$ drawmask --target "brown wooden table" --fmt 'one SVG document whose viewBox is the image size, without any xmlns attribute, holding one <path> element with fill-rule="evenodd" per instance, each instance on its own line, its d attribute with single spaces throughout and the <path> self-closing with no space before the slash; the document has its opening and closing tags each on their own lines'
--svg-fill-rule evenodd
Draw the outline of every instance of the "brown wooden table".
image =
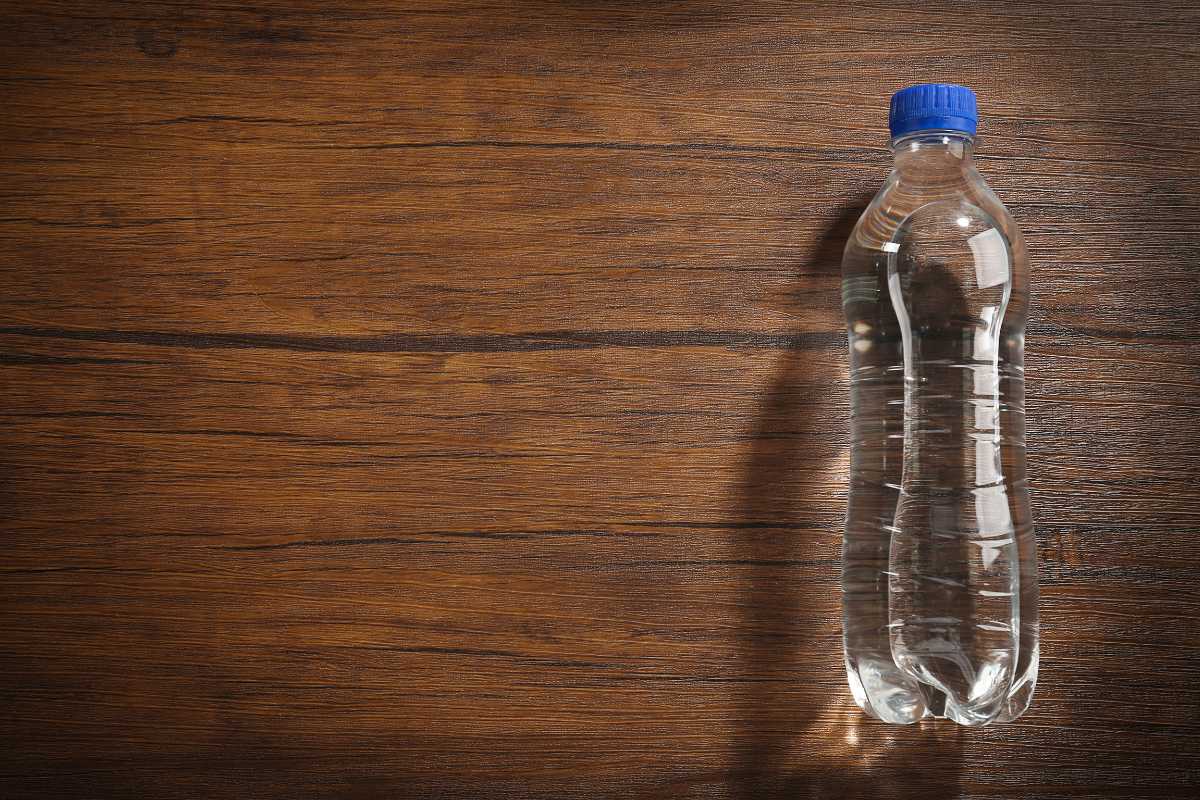
<svg viewBox="0 0 1200 800">
<path fill-rule="evenodd" d="M 1194 797 L 1200 769 L 1200 454 L 1200 99 L 1200 15 L 1193 3 L 881 2 L 866 4 L 520 2 L 501 5 L 373 3 L 46 2 L 6 6 L 0 31 L 3 500 L 0 793 L 4 798 L 917 798 Z M 850 224 L 887 172 L 886 102 L 893 89 L 926 79 L 967 82 L 982 98 L 981 168 L 1023 226 L 1034 262 L 1027 415 L 1043 582 L 1044 666 L 1036 705 L 1017 725 L 966 731 L 946 722 L 896 729 L 862 718 L 849 698 L 840 661 L 838 563 L 847 466 L 847 389 L 837 261 Z"/>
</svg>

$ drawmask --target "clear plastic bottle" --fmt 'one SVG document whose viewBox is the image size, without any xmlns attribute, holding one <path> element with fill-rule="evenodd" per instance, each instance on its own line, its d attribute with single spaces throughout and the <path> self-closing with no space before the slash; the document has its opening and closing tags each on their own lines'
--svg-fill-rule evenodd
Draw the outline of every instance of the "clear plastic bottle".
<svg viewBox="0 0 1200 800">
<path fill-rule="evenodd" d="M 855 699 L 866 712 L 887 722 L 909 724 L 926 717 L 946 717 L 970 726 L 1015 720 L 1029 706 L 1037 676 L 1038 644 L 1036 555 L 1025 474 L 1023 342 L 1028 303 L 1026 251 L 1016 225 L 971 161 L 977 119 L 975 95 L 964 86 L 929 84 L 904 89 L 892 97 L 891 126 L 894 170 L 857 224 L 846 247 L 843 264 L 843 304 L 849 332 L 852 403 L 851 483 L 843 552 L 844 642 L 848 677 Z"/>
</svg>

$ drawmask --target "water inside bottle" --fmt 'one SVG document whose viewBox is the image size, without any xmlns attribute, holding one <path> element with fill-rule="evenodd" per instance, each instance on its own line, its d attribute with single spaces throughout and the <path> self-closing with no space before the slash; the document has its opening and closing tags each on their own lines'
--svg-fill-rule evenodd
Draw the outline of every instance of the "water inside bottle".
<svg viewBox="0 0 1200 800">
<path fill-rule="evenodd" d="M 857 226 L 845 254 L 843 292 L 850 341 L 852 401 L 852 473 L 843 556 L 845 654 L 852 692 L 865 711 L 888 722 L 911 723 L 928 716 L 945 716 L 968 726 L 1013 719 L 1028 706 L 1037 672 L 1036 566 L 1025 474 L 1023 402 L 1024 254 L 1014 224 L 974 170 L 954 163 L 969 160 L 969 147 L 956 153 L 948 147 L 946 155 L 929 154 L 916 181 L 895 174 Z"/>
</svg>

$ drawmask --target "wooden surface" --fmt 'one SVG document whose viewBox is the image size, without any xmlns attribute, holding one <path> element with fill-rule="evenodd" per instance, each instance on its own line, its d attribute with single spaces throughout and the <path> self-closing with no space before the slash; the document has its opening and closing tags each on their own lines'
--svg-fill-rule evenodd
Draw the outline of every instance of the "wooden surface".
<svg viewBox="0 0 1200 800">
<path fill-rule="evenodd" d="M 1200 99 L 1200 14 L 1186 3 L 873 3 L 853 10 L 833 4 L 522 2 L 496 5 L 375 3 L 43 3 L 7 5 L 0 31 L 0 216 L 3 508 L 0 793 L 4 798 L 890 798 L 1194 797 L 1200 767 L 1200 399 Z M 975 86 L 982 101 L 981 169 L 1023 226 L 1035 267 L 1028 351 L 1028 434 L 1042 569 L 1043 668 L 1038 700 L 1018 725 L 967 731 L 947 723 L 899 729 L 862 719 L 849 698 L 840 664 L 838 562 L 847 468 L 847 392 L 837 259 L 851 222 L 887 173 L 886 98 L 904 83 L 951 79 Z"/>
</svg>

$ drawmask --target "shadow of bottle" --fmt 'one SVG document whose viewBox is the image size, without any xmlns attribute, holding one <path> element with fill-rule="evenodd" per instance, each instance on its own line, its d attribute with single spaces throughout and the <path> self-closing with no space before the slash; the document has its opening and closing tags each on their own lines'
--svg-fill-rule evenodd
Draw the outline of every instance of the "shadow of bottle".
<svg viewBox="0 0 1200 800">
<path fill-rule="evenodd" d="M 840 541 L 844 504 L 830 498 L 844 492 L 848 479 L 834 457 L 848 446 L 842 370 L 836 368 L 842 344 L 819 339 L 809 345 L 803 337 L 781 353 L 774 380 L 764 396 L 737 511 L 739 559 L 750 566 L 743 603 L 739 648 L 743 661 L 739 739 L 732 781 L 733 796 L 754 800 L 777 797 L 951 798 L 958 794 L 962 734 L 953 723 L 938 721 L 907 727 L 892 726 L 866 717 L 851 701 L 842 658 L 840 635 Z M 841 252 L 869 198 L 844 207 L 821 237 L 803 273 L 805 284 L 827 288 L 805 299 L 840 309 Z M 826 492 L 818 488 L 822 482 L 838 484 Z"/>
</svg>

